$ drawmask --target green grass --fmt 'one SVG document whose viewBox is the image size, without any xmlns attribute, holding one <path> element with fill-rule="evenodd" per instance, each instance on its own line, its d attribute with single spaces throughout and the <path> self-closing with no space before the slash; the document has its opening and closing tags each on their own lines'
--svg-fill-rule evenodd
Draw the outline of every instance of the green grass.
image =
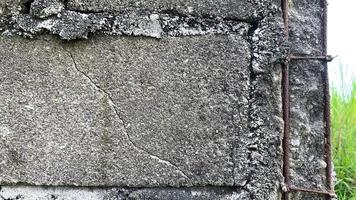
<svg viewBox="0 0 356 200">
<path fill-rule="evenodd" d="M 333 161 L 337 176 L 337 180 L 335 188 L 339 200 L 356 200 L 356 81 L 354 80 L 348 87 L 351 92 L 346 95 L 344 90 L 333 86 L 331 93 L 331 118 L 333 150 Z"/>
</svg>

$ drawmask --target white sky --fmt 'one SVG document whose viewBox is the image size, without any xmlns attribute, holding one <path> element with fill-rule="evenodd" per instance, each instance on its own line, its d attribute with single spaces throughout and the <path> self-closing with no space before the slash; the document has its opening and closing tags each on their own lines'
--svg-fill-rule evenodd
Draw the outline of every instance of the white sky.
<svg viewBox="0 0 356 200">
<path fill-rule="evenodd" d="M 330 78 L 334 85 L 340 81 L 340 75 L 338 74 L 339 70 L 338 66 L 341 62 L 347 66 L 345 74 L 346 75 L 345 79 L 347 82 L 351 82 L 351 79 L 356 79 L 356 0 L 328 0 L 329 5 L 328 8 L 328 53 L 333 56 L 338 55 L 337 59 L 334 60 L 329 66 L 329 70 Z"/>
</svg>

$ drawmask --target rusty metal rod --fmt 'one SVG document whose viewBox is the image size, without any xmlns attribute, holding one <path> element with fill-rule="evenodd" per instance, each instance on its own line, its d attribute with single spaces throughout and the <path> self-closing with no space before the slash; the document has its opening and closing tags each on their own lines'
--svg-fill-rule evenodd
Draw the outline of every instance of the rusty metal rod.
<svg viewBox="0 0 356 200">
<path fill-rule="evenodd" d="M 290 185 L 290 150 L 289 146 L 290 140 L 290 108 L 289 81 L 289 64 L 285 63 L 282 69 L 282 105 L 283 113 L 284 127 L 283 148 L 283 173 L 285 184 L 286 188 L 287 186 L 287 191 L 286 191 L 282 194 L 282 198 L 283 200 L 287 200 L 289 199 L 289 195 L 288 193 Z"/>
<path fill-rule="evenodd" d="M 282 200 L 289 200 L 290 177 L 290 150 L 289 146 L 290 140 L 290 106 L 289 83 L 289 60 L 284 65 L 282 69 L 282 105 L 284 125 L 283 147 L 283 173 L 286 190 L 282 192 Z M 284 26 L 284 36 L 286 41 L 290 40 L 289 39 L 289 9 L 288 0 L 281 0 L 282 7 L 282 11 Z"/>
<path fill-rule="evenodd" d="M 332 163 L 331 146 L 331 142 L 330 119 L 330 101 L 329 86 L 328 69 L 328 65 L 327 61 L 324 61 L 324 75 L 323 79 L 324 83 L 324 125 L 325 131 L 324 135 L 325 139 L 325 160 L 327 164 L 326 169 L 326 186 L 329 193 L 334 193 L 333 187 L 332 176 Z M 322 48 L 323 46 L 322 52 L 324 56 L 327 56 L 327 9 L 328 3 L 327 5 L 327 0 L 321 0 L 321 6 L 323 10 L 322 15 Z M 331 199 L 330 195 L 328 199 Z"/>
<path fill-rule="evenodd" d="M 310 193 L 321 194 L 326 195 L 330 197 L 334 197 L 336 196 L 335 193 L 331 193 L 328 191 L 317 190 L 311 189 L 302 188 L 294 187 L 290 187 L 290 192 L 305 192 Z"/>
<path fill-rule="evenodd" d="M 288 59 L 293 60 L 320 60 L 330 62 L 335 58 L 331 56 L 332 55 L 328 55 L 324 56 L 325 55 L 319 56 L 312 56 L 306 55 L 308 56 L 302 56 L 292 55 L 288 57 L 290 58 Z"/>
<path fill-rule="evenodd" d="M 323 75 L 324 95 L 324 118 L 325 134 L 324 132 L 325 140 L 325 160 L 327 164 L 326 171 L 326 183 L 328 192 L 321 191 L 301 188 L 291 187 L 290 180 L 290 151 L 289 147 L 290 133 L 290 116 L 289 109 L 290 111 L 289 82 L 289 63 L 285 63 L 282 70 L 282 93 L 283 111 L 284 127 L 283 150 L 284 151 L 283 158 L 283 174 L 285 179 L 285 183 L 287 190 L 282 193 L 282 200 L 289 200 L 289 192 L 298 191 L 314 193 L 327 195 L 327 198 L 330 199 L 335 196 L 332 185 L 332 176 L 331 145 L 330 122 L 330 107 L 329 84 L 328 76 L 327 63 L 328 62 L 332 61 L 333 57 L 327 55 L 327 0 L 320 0 L 321 6 L 323 10 L 322 15 L 322 23 L 321 27 L 322 37 L 322 56 L 302 56 L 290 55 L 288 60 L 320 60 L 324 61 L 324 66 L 325 66 Z M 287 42 L 289 38 L 289 11 L 288 0 L 282 0 L 282 6 L 284 26 L 284 35 Z"/>
<path fill-rule="evenodd" d="M 289 39 L 289 9 L 288 0 L 282 0 L 282 10 L 284 26 L 284 36 L 286 41 L 290 40 Z"/>
</svg>

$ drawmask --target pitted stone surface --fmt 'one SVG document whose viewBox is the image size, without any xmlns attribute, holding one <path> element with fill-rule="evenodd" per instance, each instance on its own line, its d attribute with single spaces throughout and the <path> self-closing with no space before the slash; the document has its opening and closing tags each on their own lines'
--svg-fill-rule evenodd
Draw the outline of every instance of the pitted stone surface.
<svg viewBox="0 0 356 200">
<path fill-rule="evenodd" d="M 50 16 L 59 14 L 64 8 L 64 3 L 59 0 L 35 0 L 31 3 L 30 8 L 30 13 L 34 16 L 38 18 L 45 18 L 50 17 Z"/>
<path fill-rule="evenodd" d="M 294 186 L 302 188 L 307 188 L 325 191 L 326 189 L 325 181 L 326 173 L 326 165 L 324 153 L 324 120 L 323 122 L 324 101 L 323 74 L 325 70 L 322 61 L 293 61 L 291 64 L 290 78 L 291 96 L 291 139 L 290 143 L 291 147 L 291 179 Z M 296 195 L 296 199 L 308 199 L 313 197 L 316 198 L 315 195 L 310 195 L 301 193 L 303 194 Z"/>
<path fill-rule="evenodd" d="M 292 137 L 291 141 L 292 167 L 293 184 L 299 187 L 325 189 L 325 172 L 326 164 L 324 160 L 324 141 L 323 106 L 324 92 L 322 75 L 324 72 L 322 62 L 318 61 L 299 61 L 291 63 L 291 108 L 291 131 Z"/>
<path fill-rule="evenodd" d="M 19 35 L 29 38 L 33 38 L 46 32 L 55 35 L 59 35 L 61 39 L 69 40 L 82 39 L 87 39 L 89 34 L 93 33 L 118 36 L 118 35 L 137 36 L 143 36 L 157 38 L 172 36 L 189 36 L 213 34 L 240 34 L 245 35 L 252 26 L 251 24 L 244 22 L 229 20 L 203 18 L 199 18 L 191 16 L 171 16 L 167 14 L 141 14 L 133 13 L 113 15 L 106 13 L 82 13 L 68 10 L 64 10 L 55 17 L 51 17 L 47 19 L 40 19 L 30 14 L 23 14 L 15 16 L 10 19 L 4 18 L 0 19 L 0 31 L 4 35 L 10 36 Z"/>
<path fill-rule="evenodd" d="M 247 42 L 239 35 L 171 38 L 158 41 L 153 39 L 131 38 L 96 37 L 92 40 L 65 44 L 50 37 L 36 40 L 28 40 L 17 38 L 1 38 L 1 84 L 0 94 L 1 158 L 1 183 L 15 183 L 20 182 L 32 184 L 97 186 L 104 185 L 154 186 L 161 185 L 234 185 L 232 150 L 237 128 L 243 122 L 249 88 L 249 47 Z M 240 128 L 241 135 L 249 131 Z M 23 45 L 32 50 L 23 49 Z M 242 119 L 236 120 L 238 114 Z"/>
<path fill-rule="evenodd" d="M 213 1 L 195 0 L 179 0 L 181 1 L 173 0 L 140 0 L 138 1 L 132 0 L 68 0 L 68 8 L 73 10 L 90 12 L 115 11 L 139 10 L 142 11 L 158 12 L 162 11 L 171 12 L 171 11 L 186 14 L 195 14 L 199 15 L 223 17 L 250 20 L 258 17 L 258 3 L 250 0 L 217 0 Z"/>
<path fill-rule="evenodd" d="M 302 54 L 321 55 L 322 49 L 322 26 L 321 28 L 322 20 L 322 14 L 323 10 L 320 5 L 320 1 L 316 0 L 300 0 L 296 1 L 290 1 L 290 35 L 289 39 L 291 44 L 291 52 L 295 54 Z"/>
<path fill-rule="evenodd" d="M 24 11 L 25 9 L 25 3 L 29 0 L 0 0 L 0 16 L 15 15 L 20 13 Z"/>
<path fill-rule="evenodd" d="M 92 33 L 111 35 L 145 36 L 159 38 L 166 36 L 180 36 L 195 35 L 218 34 L 241 34 L 251 27 L 251 23 L 255 23 L 266 15 L 267 7 L 271 6 L 271 2 L 265 1 L 250 3 L 237 1 L 238 5 L 232 4 L 227 6 L 226 3 L 218 2 L 211 3 L 207 2 L 185 2 L 188 4 L 193 4 L 198 8 L 207 8 L 213 5 L 225 4 L 221 9 L 230 8 L 235 5 L 239 10 L 248 13 L 247 8 L 251 10 L 251 16 L 229 17 L 218 15 L 214 15 L 213 11 L 221 11 L 213 7 L 206 12 L 212 12 L 212 15 L 192 12 L 185 13 L 178 4 L 172 2 L 171 6 L 166 6 L 167 2 L 155 2 L 153 7 L 150 2 L 137 2 L 136 7 L 125 7 L 123 2 L 112 1 L 109 3 L 105 1 L 93 2 L 75 2 L 60 0 L 19 0 L 12 2 L 5 0 L 0 1 L 0 2 L 0 34 L 8 36 L 19 35 L 28 38 L 33 38 L 44 33 L 44 32 L 57 35 L 66 40 L 85 39 Z M 120 9 L 110 8 L 117 4 L 120 3 Z M 87 10 L 78 9 L 74 6 L 78 4 Z M 102 10 L 99 5 L 105 6 Z M 224 10 L 222 14 L 228 14 Z M 94 4 L 95 9 L 91 9 Z M 189 6 L 189 10 L 194 9 Z M 156 8 L 157 5 L 160 9 Z"/>
<path fill-rule="evenodd" d="M 326 91 L 324 91 L 324 78 L 326 67 L 326 63 L 322 61 L 317 61 L 295 60 L 290 63 L 290 111 L 291 127 L 290 131 L 291 135 L 290 145 L 291 157 L 290 161 L 291 163 L 291 185 L 298 187 L 326 191 L 326 171 L 324 133 L 325 133 L 324 110 L 324 96 Z M 290 35 L 291 53 L 296 55 L 317 56 L 322 55 L 323 49 L 323 35 L 322 25 L 323 9 L 319 1 L 310 1 L 303 0 L 290 2 Z M 292 199 L 323 199 L 323 196 L 299 192 L 292 195 Z"/>
</svg>

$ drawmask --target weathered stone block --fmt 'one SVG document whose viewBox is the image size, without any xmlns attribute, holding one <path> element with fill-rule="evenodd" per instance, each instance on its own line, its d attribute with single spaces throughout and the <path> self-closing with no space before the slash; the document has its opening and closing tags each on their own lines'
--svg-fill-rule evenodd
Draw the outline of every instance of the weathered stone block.
<svg viewBox="0 0 356 200">
<path fill-rule="evenodd" d="M 242 128 L 236 133 L 237 127 L 245 127 L 244 122 L 247 117 L 249 89 L 249 45 L 243 37 L 236 35 L 214 36 L 155 39 L 96 37 L 90 40 L 66 44 L 52 38 L 29 40 L 18 38 L 1 38 L 0 47 L 1 76 L 0 95 L 1 156 L 0 179 L 2 183 L 15 183 L 22 182 L 39 185 L 71 185 L 94 186 L 114 185 L 120 186 L 234 185 L 234 158 L 233 156 L 235 135 L 247 133 L 246 129 Z M 245 174 L 242 168 L 239 174 Z"/>
</svg>

